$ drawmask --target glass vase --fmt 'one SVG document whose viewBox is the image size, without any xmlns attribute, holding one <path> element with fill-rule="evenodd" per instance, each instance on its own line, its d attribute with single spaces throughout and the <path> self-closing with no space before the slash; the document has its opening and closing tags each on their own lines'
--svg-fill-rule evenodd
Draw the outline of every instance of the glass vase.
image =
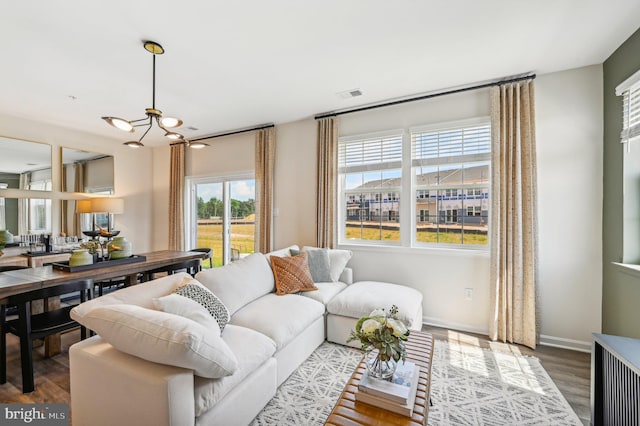
<svg viewBox="0 0 640 426">
<path fill-rule="evenodd" d="M 365 356 L 365 360 L 368 371 L 370 377 L 381 379 L 388 379 L 392 377 L 397 367 L 397 363 L 392 358 L 388 360 L 384 360 L 380 358 L 378 349 L 373 349 L 366 352 Z"/>
</svg>

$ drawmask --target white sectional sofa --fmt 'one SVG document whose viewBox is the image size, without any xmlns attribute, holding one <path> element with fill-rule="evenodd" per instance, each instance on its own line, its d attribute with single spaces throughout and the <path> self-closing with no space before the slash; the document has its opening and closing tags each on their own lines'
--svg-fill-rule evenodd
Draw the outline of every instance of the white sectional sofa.
<svg viewBox="0 0 640 426">
<path fill-rule="evenodd" d="M 172 275 L 121 290 L 79 305 L 72 312 L 73 318 L 99 334 L 70 347 L 71 405 L 73 426 L 92 425 L 247 425 L 275 394 L 278 386 L 329 336 L 329 341 L 344 344 L 357 318 L 376 308 L 396 304 L 412 328 L 419 329 L 422 317 L 422 295 L 414 289 L 390 284 L 369 282 L 352 284 L 352 271 L 343 263 L 331 273 L 340 280 L 314 283 L 319 290 L 276 296 L 273 272 L 269 263 L 269 256 L 289 256 L 289 248 L 265 255 L 257 253 L 226 266 L 200 272 L 194 278 L 213 293 L 224 304 L 230 316 L 221 333 L 218 323 L 210 318 L 199 321 L 188 308 L 171 313 L 158 309 L 158 302 L 192 278 L 186 273 Z"/>
</svg>

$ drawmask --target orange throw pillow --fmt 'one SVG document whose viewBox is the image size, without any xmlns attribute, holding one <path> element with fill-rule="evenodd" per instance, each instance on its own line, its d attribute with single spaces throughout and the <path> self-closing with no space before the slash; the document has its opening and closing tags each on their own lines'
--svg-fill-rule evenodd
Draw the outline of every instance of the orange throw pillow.
<svg viewBox="0 0 640 426">
<path fill-rule="evenodd" d="M 275 279 L 276 295 L 282 295 L 300 292 L 301 291 L 312 291 L 317 289 L 313 282 L 309 268 L 307 258 L 307 252 L 302 254 L 290 257 L 283 257 L 271 256 L 270 260 Z"/>
</svg>

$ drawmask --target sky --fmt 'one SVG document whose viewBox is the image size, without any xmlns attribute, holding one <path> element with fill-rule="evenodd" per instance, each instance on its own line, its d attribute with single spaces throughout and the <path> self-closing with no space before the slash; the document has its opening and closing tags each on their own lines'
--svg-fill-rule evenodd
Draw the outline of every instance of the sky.
<svg viewBox="0 0 640 426">
<path fill-rule="evenodd" d="M 242 201 L 246 201 L 249 199 L 255 199 L 255 181 L 253 180 L 230 181 L 231 189 L 230 198 Z M 205 184 L 197 184 L 197 196 L 202 198 L 205 202 L 214 197 L 220 200 L 222 199 L 222 183 L 209 183 Z"/>
</svg>

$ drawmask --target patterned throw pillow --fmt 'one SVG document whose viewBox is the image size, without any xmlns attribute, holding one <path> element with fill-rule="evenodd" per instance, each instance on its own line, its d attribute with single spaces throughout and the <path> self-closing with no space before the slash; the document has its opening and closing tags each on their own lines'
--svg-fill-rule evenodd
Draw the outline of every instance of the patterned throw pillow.
<svg viewBox="0 0 640 426">
<path fill-rule="evenodd" d="M 230 320 L 230 315 L 228 310 L 224 304 L 211 291 L 195 280 L 184 279 L 188 283 L 180 287 L 175 290 L 174 293 L 193 300 L 203 306 L 216 320 L 222 333 L 225 326 Z"/>
<path fill-rule="evenodd" d="M 296 293 L 302 291 L 312 291 L 317 289 L 313 282 L 310 272 L 306 252 L 297 256 L 285 257 L 270 256 L 270 260 L 275 278 L 276 294 L 281 295 Z"/>
</svg>

